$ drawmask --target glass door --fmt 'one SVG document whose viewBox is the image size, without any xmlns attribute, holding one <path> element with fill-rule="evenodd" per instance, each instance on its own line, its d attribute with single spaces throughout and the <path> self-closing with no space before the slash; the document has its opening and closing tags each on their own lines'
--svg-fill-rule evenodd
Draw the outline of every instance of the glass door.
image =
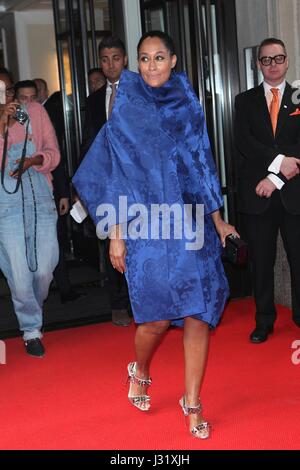
<svg viewBox="0 0 300 470">
<path fill-rule="evenodd" d="M 88 94 L 88 70 L 98 66 L 98 60 L 97 47 L 100 40 L 106 35 L 111 34 L 111 1 L 107 0 L 53 0 L 54 17 L 56 33 L 57 51 L 59 67 L 60 84 L 64 115 L 65 133 L 64 151 L 62 156 L 70 181 L 77 168 L 80 160 L 80 150 L 85 109 L 86 98 Z M 71 255 L 75 254 L 78 258 L 87 260 L 89 264 L 97 265 L 98 247 L 94 227 L 89 220 L 79 225 L 69 217 L 69 234 Z"/>
<path fill-rule="evenodd" d="M 88 93 L 88 72 L 90 68 L 98 66 L 97 46 L 102 37 L 111 34 L 110 23 L 110 0 L 53 0 L 54 15 L 60 78 L 61 90 L 63 103 L 66 134 L 66 154 L 68 174 L 72 177 L 78 166 L 86 97 Z"/>
</svg>

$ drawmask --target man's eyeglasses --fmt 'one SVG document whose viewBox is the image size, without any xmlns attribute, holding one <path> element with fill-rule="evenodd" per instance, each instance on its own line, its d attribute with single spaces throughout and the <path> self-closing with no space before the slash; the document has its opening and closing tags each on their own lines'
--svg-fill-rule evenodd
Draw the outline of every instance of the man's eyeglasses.
<svg viewBox="0 0 300 470">
<path fill-rule="evenodd" d="M 276 64 L 282 64 L 285 62 L 286 56 L 286 55 L 281 54 L 272 57 L 268 56 L 266 56 L 259 58 L 260 63 L 265 66 L 270 66 L 273 60 Z"/>
</svg>

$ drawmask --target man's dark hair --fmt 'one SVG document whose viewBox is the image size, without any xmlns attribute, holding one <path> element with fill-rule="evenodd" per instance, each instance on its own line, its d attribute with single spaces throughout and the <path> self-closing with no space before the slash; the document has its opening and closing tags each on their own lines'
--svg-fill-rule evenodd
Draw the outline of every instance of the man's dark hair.
<svg viewBox="0 0 300 470">
<path fill-rule="evenodd" d="M 110 36 L 103 38 L 98 47 L 98 55 L 100 56 L 101 51 L 105 48 L 116 48 L 121 50 L 124 55 L 126 55 L 126 51 L 125 46 L 122 40 L 119 38 L 115 36 Z"/>
<path fill-rule="evenodd" d="M 4 67 L 0 67 L 0 74 L 6 75 L 10 80 L 13 84 L 14 81 L 12 73 L 6 68 Z"/>
<path fill-rule="evenodd" d="M 101 73 L 103 76 L 103 74 L 102 70 L 98 67 L 94 67 L 96 68 L 91 68 L 88 72 L 88 77 L 94 73 Z"/>
<path fill-rule="evenodd" d="M 14 85 L 15 93 L 17 94 L 19 89 L 22 88 L 34 88 L 36 91 L 37 93 L 37 88 L 36 83 L 32 80 L 22 80 L 24 81 L 19 81 Z"/>
<path fill-rule="evenodd" d="M 154 31 L 149 31 L 143 34 L 139 41 L 139 42 L 137 46 L 137 52 L 139 55 L 140 48 L 144 40 L 150 37 L 151 38 L 156 37 L 160 39 L 170 53 L 171 56 L 175 54 L 175 48 L 174 43 L 172 39 L 167 33 L 157 30 L 152 30 Z"/>
<path fill-rule="evenodd" d="M 285 45 L 283 41 L 279 39 L 270 37 L 272 38 L 267 38 L 262 41 L 259 46 L 258 53 L 258 59 L 262 58 L 261 57 L 261 51 L 263 47 L 270 45 L 276 44 L 282 46 L 283 50 L 284 48 L 284 53 L 287 54 Z"/>
</svg>

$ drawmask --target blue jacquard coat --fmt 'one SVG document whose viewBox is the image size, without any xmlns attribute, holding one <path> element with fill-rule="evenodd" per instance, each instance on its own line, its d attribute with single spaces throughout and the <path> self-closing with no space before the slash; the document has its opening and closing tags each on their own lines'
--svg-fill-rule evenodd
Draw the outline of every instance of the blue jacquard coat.
<svg viewBox="0 0 300 470">
<path fill-rule="evenodd" d="M 228 296 L 228 286 L 221 260 L 221 246 L 210 215 L 224 204 L 207 134 L 203 112 L 198 100 L 185 74 L 173 74 L 168 82 L 160 88 L 152 88 L 136 73 L 123 71 L 111 117 L 105 126 L 101 129 L 73 179 L 73 183 L 96 224 L 105 219 L 96 214 L 100 203 L 112 204 L 116 209 L 116 222 L 128 227 L 134 218 L 130 216 L 125 220 L 123 213 L 119 215 L 119 196 L 126 196 L 127 205 L 142 204 L 150 215 L 153 205 L 165 204 L 182 208 L 187 204 L 195 211 L 196 203 L 204 207 L 204 246 L 197 250 L 188 250 L 186 232 L 180 240 L 172 235 L 179 223 L 170 216 L 170 239 L 163 239 L 161 226 L 159 230 L 159 240 L 150 237 L 154 222 L 142 211 L 144 227 L 149 238 L 127 238 L 126 275 L 134 318 L 137 323 L 169 319 L 180 323 L 184 317 L 192 315 L 214 327 L 218 323 Z M 195 219 L 191 228 L 196 229 Z"/>
</svg>

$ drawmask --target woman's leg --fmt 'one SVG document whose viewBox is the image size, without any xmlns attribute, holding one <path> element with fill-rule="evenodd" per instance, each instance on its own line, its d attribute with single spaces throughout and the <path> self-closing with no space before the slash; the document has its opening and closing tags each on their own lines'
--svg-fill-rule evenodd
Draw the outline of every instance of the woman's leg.
<svg viewBox="0 0 300 470">
<path fill-rule="evenodd" d="M 191 317 L 186 317 L 184 323 L 184 334 L 183 338 L 185 366 L 185 392 L 186 406 L 193 407 L 199 405 L 199 396 L 202 383 L 206 367 L 210 332 L 208 324 Z M 199 414 L 189 414 L 190 424 L 190 428 L 195 426 L 204 421 L 201 413 Z"/>
<path fill-rule="evenodd" d="M 170 325 L 170 321 L 165 321 L 149 322 L 138 325 L 135 337 L 135 347 L 137 363 L 137 375 L 142 378 L 149 378 L 149 370 L 151 361 L 154 353 L 161 341 L 162 337 Z"/>
<path fill-rule="evenodd" d="M 164 334 L 170 325 L 170 321 L 159 321 L 155 322 L 149 322 L 141 324 L 137 327 L 135 338 L 136 364 L 135 375 L 140 379 L 149 379 L 150 373 L 150 364 L 154 353 L 161 341 Z M 131 383 L 130 391 L 130 395 L 136 397 L 142 395 L 146 395 L 147 391 L 148 385 L 142 386 L 137 383 Z M 144 407 L 150 407 L 146 403 Z"/>
<path fill-rule="evenodd" d="M 41 337 L 42 315 L 42 310 L 36 299 L 33 284 L 33 274 L 29 271 L 26 256 L 26 250 L 24 234 L 22 211 L 21 207 L 6 207 L 3 204 L 0 208 L 0 268 L 7 280 L 10 289 L 15 312 L 19 323 L 20 329 L 23 333 L 23 340 L 27 340 Z"/>
<path fill-rule="evenodd" d="M 33 283 L 34 290 L 37 301 L 42 309 L 44 302 L 48 295 L 49 287 L 53 277 L 53 272 L 58 263 L 59 255 L 59 248 L 57 234 L 57 215 L 56 208 L 53 201 L 50 201 L 39 205 L 37 209 L 37 219 L 36 250 L 38 266 L 37 270 L 33 275 L 34 282 Z M 33 232 L 32 231 L 30 240 L 31 254 L 32 255 L 34 254 Z M 34 255 L 30 264 L 35 265 Z"/>
</svg>

